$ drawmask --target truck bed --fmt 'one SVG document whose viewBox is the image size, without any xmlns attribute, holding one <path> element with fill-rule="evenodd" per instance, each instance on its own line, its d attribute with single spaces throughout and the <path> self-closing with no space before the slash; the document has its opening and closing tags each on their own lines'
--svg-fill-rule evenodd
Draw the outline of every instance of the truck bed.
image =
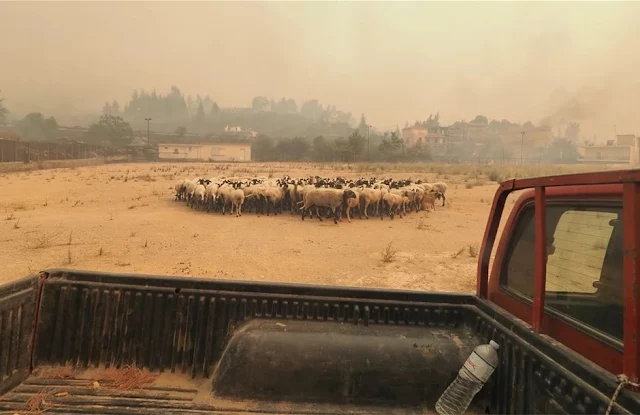
<svg viewBox="0 0 640 415">
<path fill-rule="evenodd" d="M 28 412 L 124 414 L 169 413 L 408 414 L 433 412 L 435 402 L 454 377 L 473 347 L 494 338 L 500 345 L 500 366 L 474 401 L 471 410 L 478 413 L 604 413 L 616 386 L 614 377 L 577 355 L 544 337 L 533 333 L 522 323 L 489 303 L 468 295 L 462 295 L 208 280 L 131 275 L 119 275 L 54 269 L 0 288 L 0 413 Z M 613 413 L 640 413 L 640 404 L 634 394 L 623 389 Z"/>
<path fill-rule="evenodd" d="M 71 377 L 63 379 L 46 375 L 32 375 L 2 398 L 0 414 L 14 414 L 27 408 L 38 407 L 38 410 L 48 413 L 144 414 L 238 414 L 422 414 L 434 413 L 431 408 L 418 406 L 398 408 L 348 404 L 333 404 L 290 402 L 273 402 L 258 400 L 228 399 L 211 396 L 209 382 L 205 379 L 191 379 L 188 375 L 176 374 L 161 374 L 149 384 L 133 390 L 120 390 L 114 387 L 104 386 L 93 387 L 94 379 L 103 377 L 99 370 L 90 370 L 79 371 Z M 49 370 L 60 369 L 56 367 L 45 367 Z"/>
</svg>

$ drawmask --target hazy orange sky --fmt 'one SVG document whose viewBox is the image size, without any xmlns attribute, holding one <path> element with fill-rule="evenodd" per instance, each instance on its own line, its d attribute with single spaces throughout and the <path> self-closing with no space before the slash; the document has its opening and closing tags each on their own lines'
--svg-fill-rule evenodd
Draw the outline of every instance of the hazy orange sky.
<svg viewBox="0 0 640 415">
<path fill-rule="evenodd" d="M 208 94 L 222 106 L 249 106 L 253 96 L 292 97 L 301 105 L 304 100 L 314 98 L 355 114 L 365 113 L 371 123 L 380 128 L 393 128 L 440 111 L 442 121 L 469 120 L 480 113 L 492 118 L 539 122 L 552 114 L 551 122 L 559 124 L 568 119 L 581 121 L 583 133 L 604 139 L 614 131 L 639 133 L 640 71 L 640 3 L 327 3 L 0 3 L 0 88 L 13 117 L 35 109 L 54 115 L 68 111 L 79 113 L 98 112 L 105 100 L 117 99 L 123 105 L 134 89 L 165 91 L 177 84 L 185 94 Z"/>
</svg>

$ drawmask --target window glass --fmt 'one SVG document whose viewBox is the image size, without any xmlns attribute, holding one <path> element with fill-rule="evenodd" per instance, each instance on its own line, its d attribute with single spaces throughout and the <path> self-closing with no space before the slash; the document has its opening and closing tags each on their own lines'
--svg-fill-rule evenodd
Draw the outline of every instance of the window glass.
<svg viewBox="0 0 640 415">
<path fill-rule="evenodd" d="M 622 340 L 623 312 L 622 283 L 622 231 L 621 208 L 577 205 L 568 206 L 548 206 L 547 211 L 547 271 L 545 308 L 562 314 L 578 322 Z M 511 291 L 532 299 L 534 290 L 535 266 L 535 224 L 533 207 L 528 207 L 522 212 L 512 233 L 512 241 L 501 273 L 501 284 Z"/>
<path fill-rule="evenodd" d="M 561 214 L 553 235 L 553 253 L 549 253 L 547 263 L 546 292 L 571 292 L 594 293 L 598 290 L 593 284 L 600 280 L 604 259 L 613 228 L 609 223 L 612 219 L 617 219 L 617 214 L 612 212 L 567 210 Z"/>
</svg>

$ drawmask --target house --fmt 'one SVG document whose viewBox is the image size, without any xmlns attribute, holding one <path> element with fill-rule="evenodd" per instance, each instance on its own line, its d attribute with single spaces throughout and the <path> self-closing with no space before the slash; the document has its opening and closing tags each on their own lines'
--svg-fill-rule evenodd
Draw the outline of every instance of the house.
<svg viewBox="0 0 640 415">
<path fill-rule="evenodd" d="M 240 126 L 233 126 L 227 125 L 223 128 L 225 132 L 238 133 L 242 132 L 242 130 Z"/>
<path fill-rule="evenodd" d="M 212 143 L 189 144 L 177 143 L 162 143 L 158 144 L 158 159 L 163 160 L 202 161 L 235 161 L 242 162 L 251 160 L 251 143 L 243 142 L 214 142 Z"/>
<path fill-rule="evenodd" d="M 403 128 L 401 134 L 404 141 L 406 145 L 410 147 L 415 145 L 421 138 L 423 141 L 428 134 L 428 131 L 426 127 L 419 125 L 413 125 L 415 126 L 407 127 Z"/>
<path fill-rule="evenodd" d="M 529 128 L 514 125 L 499 133 L 499 138 L 501 142 L 508 146 L 513 145 L 518 148 L 523 140 L 524 139 L 524 147 L 534 148 L 547 147 L 553 142 L 554 138 L 551 128 L 545 126 Z M 524 137 L 522 134 L 524 131 Z"/>
<path fill-rule="evenodd" d="M 618 134 L 615 140 L 607 140 L 606 145 L 595 145 L 582 148 L 580 152 L 583 156 L 578 160 L 583 163 L 619 164 L 625 164 L 636 165 L 640 163 L 640 152 L 638 142 L 640 138 L 632 134 Z"/>
</svg>

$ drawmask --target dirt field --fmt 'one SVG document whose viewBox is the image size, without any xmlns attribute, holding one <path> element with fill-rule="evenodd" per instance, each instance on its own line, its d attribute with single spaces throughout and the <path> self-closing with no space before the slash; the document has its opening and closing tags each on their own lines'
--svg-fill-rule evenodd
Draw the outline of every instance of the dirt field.
<svg viewBox="0 0 640 415">
<path fill-rule="evenodd" d="M 0 260 L 4 267 L 0 283 L 51 267 L 233 279 L 427 290 L 472 292 L 475 288 L 476 256 L 497 184 L 490 179 L 510 172 L 487 171 L 491 167 L 419 165 L 391 165 L 235 164 L 120 164 L 1 174 L 0 179 Z M 267 175 L 278 177 L 286 173 L 295 176 L 312 174 L 354 177 L 373 174 L 397 178 L 409 177 L 449 182 L 448 206 L 429 213 L 421 212 L 392 220 L 356 220 L 335 225 L 331 221 L 304 220 L 287 212 L 277 218 L 247 214 L 239 218 L 193 211 L 173 198 L 173 186 L 177 179 L 196 176 Z M 391 252 L 385 262 L 382 253 L 390 247 Z"/>
</svg>

